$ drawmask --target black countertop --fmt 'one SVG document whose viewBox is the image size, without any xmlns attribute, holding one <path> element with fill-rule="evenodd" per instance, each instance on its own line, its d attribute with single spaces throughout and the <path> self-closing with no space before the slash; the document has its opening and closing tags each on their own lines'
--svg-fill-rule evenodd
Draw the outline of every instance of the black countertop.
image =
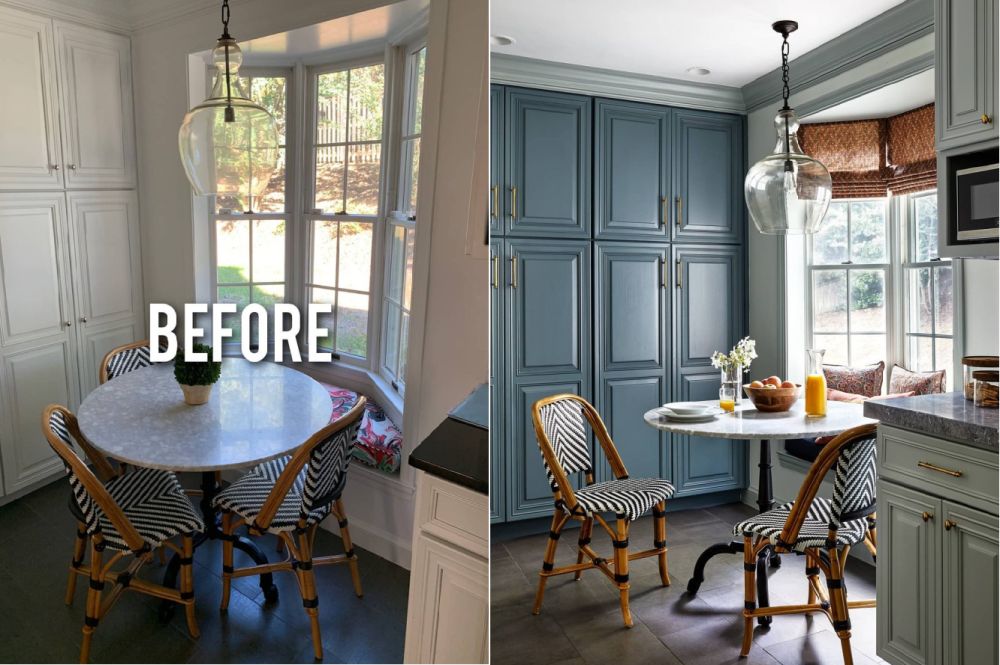
<svg viewBox="0 0 1000 665">
<path fill-rule="evenodd" d="M 412 451 L 409 457 L 410 465 L 431 474 L 481 493 L 488 494 L 489 457 L 488 430 L 447 417 L 437 428 Z"/>
<path fill-rule="evenodd" d="M 965 399 L 963 392 L 948 393 L 896 398 L 864 402 L 864 416 L 877 419 L 880 423 L 947 439 L 985 450 L 998 452 L 998 410 L 972 406 L 973 402 Z"/>
</svg>

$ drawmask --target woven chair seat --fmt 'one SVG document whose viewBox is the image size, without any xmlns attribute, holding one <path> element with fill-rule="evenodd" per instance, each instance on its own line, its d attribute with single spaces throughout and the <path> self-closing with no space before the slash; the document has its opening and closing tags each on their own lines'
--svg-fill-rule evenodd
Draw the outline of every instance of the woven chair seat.
<svg viewBox="0 0 1000 665">
<path fill-rule="evenodd" d="M 633 478 L 596 483 L 579 489 L 575 493 L 578 504 L 588 515 L 609 512 L 626 515 L 630 521 L 634 521 L 657 503 L 673 496 L 675 489 L 668 481 L 660 479 L 634 479 Z"/>
<path fill-rule="evenodd" d="M 261 463 L 222 491 L 215 499 L 215 507 L 236 513 L 249 524 L 253 524 L 279 477 L 290 460 L 290 455 Z M 272 533 L 295 530 L 299 519 L 304 517 L 309 525 L 322 521 L 330 512 L 330 504 L 316 507 L 304 515 L 302 511 L 302 496 L 306 479 L 306 469 L 303 468 L 285 497 L 267 530 Z"/>
<path fill-rule="evenodd" d="M 793 548 L 800 552 L 811 547 L 826 548 L 833 510 L 832 501 L 816 496 L 810 506 Z M 737 536 L 756 535 L 766 537 L 772 544 L 776 544 L 794 504 L 793 501 L 778 506 L 766 512 L 749 518 L 735 525 L 732 532 Z M 837 532 L 837 547 L 856 544 L 863 541 L 868 528 L 866 519 L 859 519 L 842 523 Z"/>
<path fill-rule="evenodd" d="M 106 489 L 145 542 L 153 548 L 175 536 L 200 532 L 205 529 L 201 516 L 197 513 L 173 472 L 143 468 L 134 468 L 123 475 L 112 479 L 106 485 Z M 130 550 L 108 517 L 99 511 L 97 518 L 98 528 L 107 546 L 117 550 Z"/>
</svg>

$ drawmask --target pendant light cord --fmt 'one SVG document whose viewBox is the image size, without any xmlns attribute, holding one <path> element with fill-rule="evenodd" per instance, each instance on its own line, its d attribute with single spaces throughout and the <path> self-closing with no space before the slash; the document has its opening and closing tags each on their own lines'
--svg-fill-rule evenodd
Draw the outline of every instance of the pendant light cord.
<svg viewBox="0 0 1000 665">
<path fill-rule="evenodd" d="M 790 50 L 787 32 L 782 32 L 783 40 L 781 49 L 782 59 L 782 75 L 783 87 L 782 91 L 783 103 L 782 111 L 790 111 L 789 100 L 790 93 L 789 88 L 789 69 L 788 58 Z M 785 115 L 785 153 L 790 155 L 790 143 L 788 115 Z M 793 166 L 790 159 L 786 159 L 784 165 L 785 172 L 793 172 Z"/>
<path fill-rule="evenodd" d="M 221 15 L 223 26 L 223 32 L 219 40 L 226 40 L 224 47 L 225 60 L 226 92 L 227 104 L 224 113 L 225 122 L 235 122 L 235 117 L 234 110 L 232 106 L 230 71 L 229 46 L 228 42 L 232 39 L 228 31 L 228 26 L 230 15 L 229 0 L 223 0 L 221 11 Z"/>
</svg>

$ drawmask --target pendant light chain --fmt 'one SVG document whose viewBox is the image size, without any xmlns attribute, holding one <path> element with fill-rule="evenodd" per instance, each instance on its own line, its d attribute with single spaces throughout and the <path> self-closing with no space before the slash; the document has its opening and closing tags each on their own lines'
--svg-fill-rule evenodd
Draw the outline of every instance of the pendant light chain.
<svg viewBox="0 0 1000 665">
<path fill-rule="evenodd" d="M 783 40 L 781 49 L 782 59 L 782 77 L 783 85 L 782 92 L 784 105 L 782 110 L 786 111 L 790 110 L 789 103 L 789 69 L 788 58 L 790 50 L 787 32 L 782 32 Z M 787 115 L 785 118 L 785 151 L 786 155 L 790 154 L 790 141 L 788 121 Z M 786 159 L 784 165 L 785 172 L 793 172 L 793 165 L 790 159 Z"/>
<path fill-rule="evenodd" d="M 223 33 L 219 40 L 228 40 L 224 46 L 225 58 L 226 94 L 227 104 L 224 113 L 224 118 L 225 122 L 235 122 L 235 114 L 232 105 L 231 83 L 230 76 L 229 42 L 232 39 L 228 31 L 228 26 L 230 15 L 229 0 L 223 0 L 221 11 L 221 15 L 223 26 Z"/>
</svg>

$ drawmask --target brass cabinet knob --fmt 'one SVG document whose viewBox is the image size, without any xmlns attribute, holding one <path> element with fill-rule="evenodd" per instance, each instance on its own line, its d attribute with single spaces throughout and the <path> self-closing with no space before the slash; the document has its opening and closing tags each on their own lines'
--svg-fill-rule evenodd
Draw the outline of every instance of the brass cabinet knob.
<svg viewBox="0 0 1000 665">
<path fill-rule="evenodd" d="M 60 166 L 59 164 L 52 164 L 50 168 L 55 171 L 59 171 L 61 167 Z"/>
<path fill-rule="evenodd" d="M 74 164 L 69 164 L 68 167 L 71 170 L 76 170 L 77 166 Z"/>
<path fill-rule="evenodd" d="M 926 512 L 923 512 L 921 516 L 923 521 L 926 522 L 933 518 L 933 514 L 925 511 Z"/>
<path fill-rule="evenodd" d="M 68 328 L 69 327 L 72 325 L 72 322 L 68 320 L 67 320 L 63 322 L 64 326 Z"/>
<path fill-rule="evenodd" d="M 985 125 L 987 124 L 991 124 L 992 123 L 992 119 L 990 115 L 984 113 L 984 114 L 981 115 L 981 123 Z"/>
<path fill-rule="evenodd" d="M 944 522 L 944 526 L 945 530 L 949 531 L 953 528 L 957 526 L 957 523 L 950 520 L 945 520 Z"/>
<path fill-rule="evenodd" d="M 80 317 L 79 320 L 79 322 L 83 323 L 87 323 L 88 320 L 87 317 Z"/>
</svg>

